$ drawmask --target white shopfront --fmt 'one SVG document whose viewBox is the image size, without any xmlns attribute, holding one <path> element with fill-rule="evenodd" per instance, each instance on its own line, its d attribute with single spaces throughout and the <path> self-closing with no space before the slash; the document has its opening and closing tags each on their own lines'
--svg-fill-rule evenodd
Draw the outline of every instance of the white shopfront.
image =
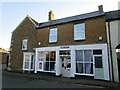
<svg viewBox="0 0 120 90">
<path fill-rule="evenodd" d="M 109 74 L 108 57 L 107 44 L 91 44 L 87 45 L 80 45 L 62 46 L 48 47 L 36 48 L 35 55 L 35 64 L 34 71 L 35 73 L 40 72 L 46 72 L 55 73 L 56 76 L 62 75 L 64 77 L 75 77 L 75 75 L 81 75 L 90 76 L 94 76 L 95 79 L 98 79 L 109 80 Z"/>
</svg>

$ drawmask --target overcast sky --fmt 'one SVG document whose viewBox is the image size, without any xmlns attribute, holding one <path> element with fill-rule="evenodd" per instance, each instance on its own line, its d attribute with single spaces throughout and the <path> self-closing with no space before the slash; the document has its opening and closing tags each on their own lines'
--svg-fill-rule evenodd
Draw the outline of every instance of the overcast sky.
<svg viewBox="0 0 120 90">
<path fill-rule="evenodd" d="M 118 8 L 118 3 L 120 0 L 59 0 L 61 1 L 53 0 L 0 0 L 0 13 L 1 11 L 0 17 L 0 21 L 3 21 L 1 22 L 0 23 L 0 47 L 5 48 L 3 49 L 8 49 L 10 47 L 11 33 L 19 24 L 26 16 L 27 15 L 31 16 L 34 19 L 38 22 L 43 22 L 48 21 L 48 13 L 51 9 L 53 11 L 55 15 L 55 19 L 63 18 L 65 17 L 77 15 L 85 13 L 94 12 L 92 11 L 97 11 L 99 5 L 103 5 L 104 11 L 106 12 L 119 9 Z"/>
</svg>

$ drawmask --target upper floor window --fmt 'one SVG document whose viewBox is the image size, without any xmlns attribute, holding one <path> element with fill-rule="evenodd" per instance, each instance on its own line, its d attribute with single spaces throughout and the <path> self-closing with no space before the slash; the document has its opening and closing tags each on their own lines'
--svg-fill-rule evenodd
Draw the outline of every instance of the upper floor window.
<svg viewBox="0 0 120 90">
<path fill-rule="evenodd" d="M 22 50 L 27 50 L 28 40 L 29 39 L 23 39 L 22 42 Z"/>
<path fill-rule="evenodd" d="M 51 30 L 50 28 L 49 35 L 49 43 L 52 43 L 57 42 L 57 28 L 52 28 Z"/>
<path fill-rule="evenodd" d="M 85 24 L 83 23 L 81 24 L 75 24 L 74 27 L 74 40 L 81 40 L 85 39 Z"/>
</svg>

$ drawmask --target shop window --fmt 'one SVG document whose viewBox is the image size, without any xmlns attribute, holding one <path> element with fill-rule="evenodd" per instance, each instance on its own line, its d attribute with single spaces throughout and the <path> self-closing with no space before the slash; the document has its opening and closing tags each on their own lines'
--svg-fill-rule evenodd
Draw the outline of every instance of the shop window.
<svg viewBox="0 0 120 90">
<path fill-rule="evenodd" d="M 83 74 L 93 74 L 93 59 L 92 50 L 79 50 L 77 51 L 76 52 L 76 73 Z"/>
<path fill-rule="evenodd" d="M 74 40 L 81 40 L 85 39 L 85 24 L 83 23 L 81 24 L 75 24 L 74 27 Z"/>
<path fill-rule="evenodd" d="M 53 52 L 39 52 L 38 55 L 38 62 L 42 63 L 41 64 L 39 69 L 41 70 L 48 71 L 55 71 L 55 65 L 56 55 L 55 51 L 51 51 Z"/>
</svg>

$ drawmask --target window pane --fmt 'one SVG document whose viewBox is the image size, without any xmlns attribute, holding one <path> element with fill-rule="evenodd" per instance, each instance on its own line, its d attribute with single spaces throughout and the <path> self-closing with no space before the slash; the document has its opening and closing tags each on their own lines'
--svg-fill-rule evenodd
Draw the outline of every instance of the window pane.
<svg viewBox="0 0 120 90">
<path fill-rule="evenodd" d="M 25 61 L 29 61 L 30 59 L 30 55 L 25 55 Z"/>
<path fill-rule="evenodd" d="M 88 74 L 93 74 L 93 64 L 91 63 L 86 63 L 85 66 L 85 73 Z"/>
<path fill-rule="evenodd" d="M 52 28 L 54 29 L 50 29 L 49 38 L 49 42 L 57 42 L 57 28 Z"/>
<path fill-rule="evenodd" d="M 85 28 L 85 24 L 75 24 L 74 26 L 74 30 L 75 32 L 78 31 L 83 31 Z"/>
<path fill-rule="evenodd" d="M 53 52 L 51 52 L 50 55 L 50 61 L 55 61 L 56 59 L 56 55 L 55 51 Z"/>
<path fill-rule="evenodd" d="M 41 69 L 42 69 L 43 64 L 44 63 L 40 62 L 38 68 Z"/>
<path fill-rule="evenodd" d="M 102 55 L 102 50 L 93 50 L 93 54 L 96 55 Z"/>
<path fill-rule="evenodd" d="M 44 70 L 49 71 L 49 62 L 44 62 Z"/>
<path fill-rule="evenodd" d="M 83 64 L 81 63 L 76 63 L 76 73 L 83 73 Z"/>
<path fill-rule="evenodd" d="M 85 61 L 92 62 L 93 61 L 93 57 L 92 52 L 91 50 L 85 50 L 84 53 L 84 57 Z"/>
<path fill-rule="evenodd" d="M 49 61 L 50 57 L 50 52 L 45 52 L 46 58 L 45 62 L 46 61 Z"/>
<path fill-rule="evenodd" d="M 29 62 L 25 62 L 25 69 L 29 69 Z"/>
<path fill-rule="evenodd" d="M 50 71 L 54 71 L 55 69 L 55 62 L 50 62 Z"/>
<path fill-rule="evenodd" d="M 31 69 L 33 69 L 33 62 L 31 62 Z"/>
<path fill-rule="evenodd" d="M 27 50 L 28 39 L 27 41 L 27 39 L 23 39 L 22 44 L 22 50 Z"/>
<path fill-rule="evenodd" d="M 74 38 L 77 39 L 84 39 L 85 37 L 84 32 L 75 32 L 74 36 L 75 34 Z"/>
<path fill-rule="evenodd" d="M 57 36 L 55 35 L 53 35 L 49 37 L 49 42 L 57 42 Z"/>
<path fill-rule="evenodd" d="M 83 61 L 83 51 L 81 50 L 77 51 L 76 52 L 76 61 Z"/>
<path fill-rule="evenodd" d="M 95 59 L 95 68 L 102 68 L 102 56 L 96 56 Z"/>
<path fill-rule="evenodd" d="M 46 56 L 45 52 L 38 52 L 38 60 L 41 61 L 45 61 L 46 60 Z"/>
<path fill-rule="evenodd" d="M 50 29 L 50 35 L 56 35 L 57 33 L 57 28 L 53 29 Z"/>
</svg>

